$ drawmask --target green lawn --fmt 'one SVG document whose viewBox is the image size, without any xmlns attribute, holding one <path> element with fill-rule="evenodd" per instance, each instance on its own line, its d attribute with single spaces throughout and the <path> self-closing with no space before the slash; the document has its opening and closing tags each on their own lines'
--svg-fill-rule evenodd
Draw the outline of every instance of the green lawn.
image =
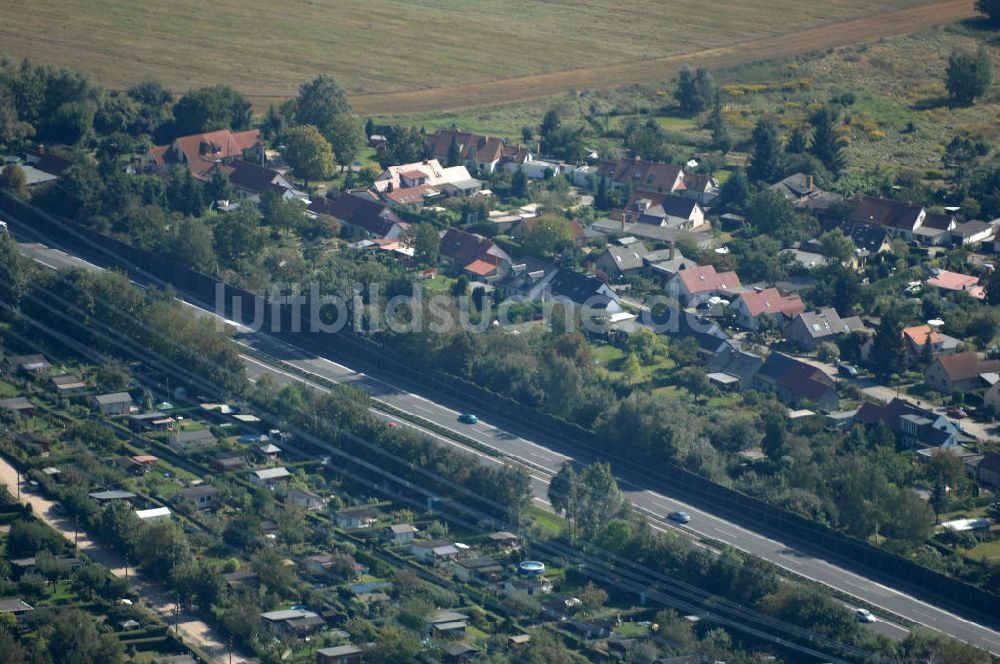
<svg viewBox="0 0 1000 664">
<path fill-rule="evenodd" d="M 16 387 L 4 381 L 0 381 L 0 398 L 10 398 L 18 396 L 21 392 Z"/>
<path fill-rule="evenodd" d="M 978 545 L 967 554 L 971 557 L 980 559 L 985 558 L 996 560 L 1000 560 L 1000 537 L 992 541 L 982 543 Z"/>
<path fill-rule="evenodd" d="M 445 293 L 449 292 L 456 279 L 439 273 L 434 275 L 432 278 L 424 280 L 420 282 L 423 286 L 426 292 L 433 293 Z"/>
<path fill-rule="evenodd" d="M 533 505 L 526 510 L 526 515 L 528 519 L 536 524 L 544 530 L 554 535 L 560 534 L 566 526 L 566 520 L 552 513 Z"/>
</svg>

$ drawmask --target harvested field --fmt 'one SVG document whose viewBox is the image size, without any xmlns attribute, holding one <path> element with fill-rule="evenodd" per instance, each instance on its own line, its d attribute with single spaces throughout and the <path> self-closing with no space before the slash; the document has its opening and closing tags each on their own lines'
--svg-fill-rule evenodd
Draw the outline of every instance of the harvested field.
<svg viewBox="0 0 1000 664">
<path fill-rule="evenodd" d="M 126 0 L 48 0 L 43 3 L 0 0 L 0 53 L 89 70 L 107 87 L 122 87 L 146 78 L 156 78 L 178 91 L 205 84 L 228 82 L 260 102 L 292 96 L 300 83 L 323 71 L 335 75 L 352 95 L 360 112 L 400 113 L 466 108 L 547 96 L 573 89 L 611 87 L 634 82 L 647 83 L 668 78 L 685 62 L 716 66 L 795 54 L 899 34 L 971 15 L 971 0 L 929 3 L 918 0 L 882 0 L 873 15 L 870 0 L 834 0 L 823 3 L 804 3 L 799 0 L 740 0 L 713 8 L 695 0 L 621 0 L 613 4 L 573 0 L 445 0 L 366 2 L 359 0 L 290 0 L 274 7 L 237 0 L 150 0 L 142 3 Z"/>
</svg>

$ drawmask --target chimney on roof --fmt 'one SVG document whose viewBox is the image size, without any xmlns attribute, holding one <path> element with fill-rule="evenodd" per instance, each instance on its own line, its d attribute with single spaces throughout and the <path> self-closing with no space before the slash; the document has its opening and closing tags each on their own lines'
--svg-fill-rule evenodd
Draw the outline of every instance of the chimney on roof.
<svg viewBox="0 0 1000 664">
<path fill-rule="evenodd" d="M 624 212 L 625 211 L 623 211 L 621 219 L 621 229 L 624 233 L 626 226 L 626 216 Z"/>
<path fill-rule="evenodd" d="M 808 175 L 808 193 L 812 193 L 814 189 L 814 179 L 812 175 Z"/>
<path fill-rule="evenodd" d="M 40 155 L 44 155 L 45 153 L 46 148 L 44 144 L 39 144 L 37 150 L 38 154 Z"/>
<path fill-rule="evenodd" d="M 675 245 L 673 241 L 672 240 L 669 244 L 669 253 L 668 255 L 670 260 L 674 260 L 676 256 L 676 252 Z"/>
<path fill-rule="evenodd" d="M 392 181 L 390 180 L 388 183 L 387 191 L 390 192 L 391 192 L 394 190 L 394 186 Z"/>
</svg>

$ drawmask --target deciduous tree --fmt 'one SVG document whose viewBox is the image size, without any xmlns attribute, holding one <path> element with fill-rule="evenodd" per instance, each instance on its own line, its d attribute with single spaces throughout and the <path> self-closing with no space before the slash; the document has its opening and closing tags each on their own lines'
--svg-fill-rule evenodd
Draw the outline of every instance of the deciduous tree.
<svg viewBox="0 0 1000 664">
<path fill-rule="evenodd" d="M 331 145 L 315 126 L 309 125 L 304 125 L 290 129 L 286 133 L 284 139 L 286 150 L 285 155 L 295 174 L 304 180 L 307 186 L 310 181 L 323 179 L 330 176 L 334 169 L 334 156 Z"/>
<path fill-rule="evenodd" d="M 949 97 L 954 104 L 969 105 L 984 95 L 991 85 L 993 76 L 992 64 L 988 53 L 984 48 L 980 48 L 976 53 L 958 50 L 952 52 L 949 58 L 945 82 Z"/>
</svg>

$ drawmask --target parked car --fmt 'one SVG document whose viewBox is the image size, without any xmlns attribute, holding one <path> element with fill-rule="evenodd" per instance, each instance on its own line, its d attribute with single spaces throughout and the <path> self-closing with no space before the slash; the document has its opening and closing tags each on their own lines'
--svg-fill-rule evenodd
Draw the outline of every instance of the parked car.
<svg viewBox="0 0 1000 664">
<path fill-rule="evenodd" d="M 858 369 L 849 364 L 842 363 L 838 365 L 838 373 L 842 376 L 853 379 L 858 377 L 859 375 Z"/>
<path fill-rule="evenodd" d="M 689 523 L 691 519 L 690 515 L 686 512 L 682 511 L 676 511 L 668 514 L 667 519 L 675 522 L 684 524 Z"/>
<path fill-rule="evenodd" d="M 856 615 L 859 622 L 866 623 L 873 623 L 877 622 L 877 618 L 867 609 L 861 608 L 856 610 Z"/>
<path fill-rule="evenodd" d="M 948 408 L 946 412 L 948 416 L 958 419 L 963 419 L 968 417 L 968 413 L 961 407 L 953 406 Z"/>
<path fill-rule="evenodd" d="M 478 417 L 474 414 L 468 413 L 464 413 L 459 416 L 458 420 L 463 423 L 468 424 L 478 424 Z"/>
</svg>

